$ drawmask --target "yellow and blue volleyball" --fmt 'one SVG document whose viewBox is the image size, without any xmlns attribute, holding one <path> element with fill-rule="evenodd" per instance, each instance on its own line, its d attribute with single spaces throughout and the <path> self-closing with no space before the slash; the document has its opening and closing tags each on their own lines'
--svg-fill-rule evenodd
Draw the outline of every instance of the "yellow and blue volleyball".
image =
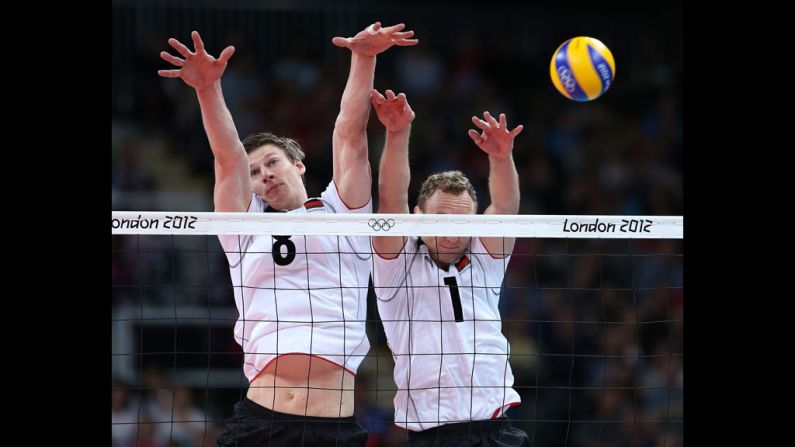
<svg viewBox="0 0 795 447">
<path fill-rule="evenodd" d="M 593 100 L 601 96 L 611 87 L 615 74 L 615 63 L 612 53 L 601 41 L 590 37 L 579 36 L 568 40 L 558 47 L 553 56 L 550 65 L 550 74 L 553 84 L 560 93 L 570 99 L 582 102 Z"/>
</svg>

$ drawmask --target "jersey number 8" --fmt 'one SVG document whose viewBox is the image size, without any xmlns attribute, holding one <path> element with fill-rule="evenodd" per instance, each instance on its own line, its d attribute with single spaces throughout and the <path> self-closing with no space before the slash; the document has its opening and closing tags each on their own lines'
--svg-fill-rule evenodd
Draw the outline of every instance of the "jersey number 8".
<svg viewBox="0 0 795 447">
<path fill-rule="evenodd" d="M 275 240 L 272 249 L 272 256 L 274 261 L 277 265 L 284 266 L 288 265 L 295 259 L 296 253 L 296 246 L 290 239 L 291 236 L 272 236 Z M 287 250 L 286 256 L 282 256 L 282 246 L 286 246 Z"/>
</svg>

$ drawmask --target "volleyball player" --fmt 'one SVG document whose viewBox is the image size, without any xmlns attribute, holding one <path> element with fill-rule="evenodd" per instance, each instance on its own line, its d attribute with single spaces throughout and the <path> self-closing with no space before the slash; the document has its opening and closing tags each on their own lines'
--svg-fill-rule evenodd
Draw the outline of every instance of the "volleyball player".
<svg viewBox="0 0 795 447">
<path fill-rule="evenodd" d="M 237 403 L 217 446 L 366 445 L 367 431 L 353 419 L 354 375 L 369 347 L 365 329 L 367 283 L 370 272 L 369 241 L 361 237 L 325 237 L 278 235 L 218 236 L 228 258 L 239 318 L 234 329 L 235 340 L 243 347 L 245 374 L 250 383 L 245 399 Z M 179 68 L 159 71 L 162 77 L 179 78 L 196 90 L 204 125 L 215 159 L 214 203 L 216 212 L 367 213 L 372 211 L 370 169 L 365 131 L 370 109 L 369 93 L 372 88 L 377 55 L 394 45 L 416 45 L 412 30 L 403 32 L 404 24 L 382 28 L 379 21 L 351 38 L 334 37 L 332 44 L 351 50 L 351 67 L 333 134 L 333 177 L 319 198 L 309 199 L 301 176 L 305 173 L 304 153 L 295 141 L 263 132 L 240 141 L 221 89 L 220 79 L 235 48 L 229 45 L 217 59 L 208 54 L 197 31 L 192 33 L 194 52 L 175 39 L 168 39 L 181 58 L 162 51 L 161 57 Z"/>
<path fill-rule="evenodd" d="M 405 446 L 529 446 L 528 436 L 513 425 L 503 416 L 508 407 L 520 404 L 520 397 L 512 387 L 513 377 L 509 361 L 509 344 L 502 334 L 498 306 L 500 289 L 515 241 L 511 238 L 423 237 L 372 237 L 374 256 L 373 279 L 378 301 L 378 309 L 395 363 L 393 375 L 398 389 L 395 398 L 395 424 L 408 430 Z M 408 190 L 410 175 L 408 156 L 409 131 L 414 115 L 404 95 L 386 91 L 386 98 L 374 90 L 370 96 L 379 119 L 386 128 L 386 138 L 379 171 L 379 213 L 408 213 Z M 512 155 L 514 139 L 524 128 L 520 125 L 509 131 L 504 113 L 497 120 L 485 111 L 483 120 L 473 116 L 472 122 L 482 131 L 469 130 L 469 135 L 478 147 L 488 155 L 490 203 L 485 214 L 517 214 L 520 201 L 518 177 Z M 460 170 L 432 174 L 422 185 L 413 213 L 454 214 L 476 214 L 478 202 L 474 188 Z"/>
</svg>

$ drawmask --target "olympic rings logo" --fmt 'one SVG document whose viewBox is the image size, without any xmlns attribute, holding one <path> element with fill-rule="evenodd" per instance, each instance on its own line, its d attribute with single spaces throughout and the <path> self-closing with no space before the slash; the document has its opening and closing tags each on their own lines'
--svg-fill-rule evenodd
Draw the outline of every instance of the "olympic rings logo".
<svg viewBox="0 0 795 447">
<path fill-rule="evenodd" d="M 564 87 L 568 92 L 573 93 L 576 87 L 576 81 L 573 76 L 572 72 L 564 66 L 557 66 L 558 71 L 560 80 Z"/>
<path fill-rule="evenodd" d="M 396 225 L 393 219 L 379 219 L 371 218 L 368 222 L 369 227 L 376 231 L 388 231 Z"/>
</svg>

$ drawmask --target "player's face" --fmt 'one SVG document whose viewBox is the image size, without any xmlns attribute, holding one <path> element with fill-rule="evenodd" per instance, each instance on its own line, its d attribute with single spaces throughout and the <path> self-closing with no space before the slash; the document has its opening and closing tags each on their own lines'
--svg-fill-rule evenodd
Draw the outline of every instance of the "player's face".
<svg viewBox="0 0 795 447">
<path fill-rule="evenodd" d="M 291 162 L 284 152 L 280 147 L 271 144 L 267 144 L 252 151 L 248 154 L 252 188 L 254 192 L 273 208 L 279 210 L 292 210 L 301 206 L 306 199 L 306 190 L 301 178 L 306 168 L 301 161 Z"/>
<path fill-rule="evenodd" d="M 424 209 L 415 206 L 415 213 L 440 214 L 472 214 L 476 213 L 474 202 L 466 191 L 459 194 L 446 193 L 438 189 L 426 200 Z M 441 266 L 446 266 L 460 259 L 469 244 L 470 237 L 446 236 L 433 237 L 423 236 L 422 240 L 428 247 L 431 258 Z"/>
</svg>

